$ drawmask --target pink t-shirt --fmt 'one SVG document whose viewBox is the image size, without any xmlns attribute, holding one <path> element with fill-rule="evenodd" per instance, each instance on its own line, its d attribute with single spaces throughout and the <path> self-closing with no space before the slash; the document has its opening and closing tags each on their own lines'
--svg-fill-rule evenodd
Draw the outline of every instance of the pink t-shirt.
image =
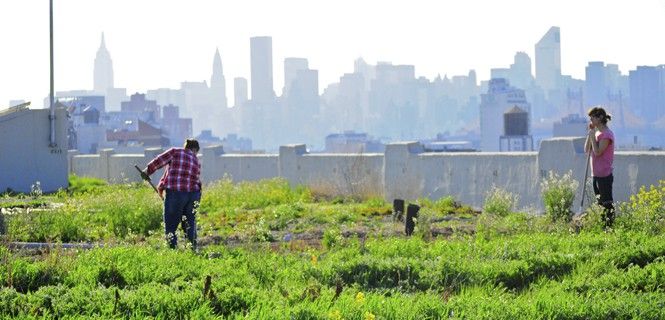
<svg viewBox="0 0 665 320">
<path fill-rule="evenodd" d="M 612 174 L 614 153 L 614 145 L 615 140 L 613 132 L 608 128 L 603 131 L 597 131 L 595 134 L 596 140 L 599 144 L 603 140 L 610 140 L 608 146 L 603 152 L 603 153 L 597 156 L 592 152 L 591 155 L 591 160 L 592 172 L 594 177 L 606 177 Z"/>
</svg>

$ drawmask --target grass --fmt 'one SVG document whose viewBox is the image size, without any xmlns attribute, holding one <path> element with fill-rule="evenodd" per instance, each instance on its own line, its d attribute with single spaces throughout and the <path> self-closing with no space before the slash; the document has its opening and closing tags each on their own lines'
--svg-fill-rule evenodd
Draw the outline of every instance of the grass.
<svg viewBox="0 0 665 320">
<path fill-rule="evenodd" d="M 587 233 L 566 237 L 554 234 L 523 236 L 500 236 L 488 241 L 466 236 L 446 241 L 427 242 L 421 239 L 347 240 L 341 245 L 329 248 L 293 250 L 285 246 L 271 250 L 266 245 L 248 249 L 209 246 L 199 255 L 186 251 L 133 245 L 78 252 L 52 252 L 35 257 L 2 251 L 2 259 L 12 261 L 0 267 L 0 304 L 0 315 L 7 317 L 31 316 L 132 317 L 182 318 L 203 316 L 246 317 L 251 319 L 282 318 L 325 318 L 334 317 L 363 319 L 371 314 L 378 318 L 398 319 L 423 318 L 427 314 L 435 318 L 443 317 L 485 319 L 506 318 L 659 318 L 663 316 L 661 305 L 665 300 L 663 281 L 665 274 L 665 237 L 631 233 L 598 234 Z M 205 278 L 211 278 L 209 291 L 204 294 Z M 7 285 L 9 269 L 13 275 L 11 286 Z"/>
<path fill-rule="evenodd" d="M 142 184 L 106 185 L 90 189 L 84 184 L 75 192 L 70 190 L 29 200 L 46 201 L 49 205 L 9 216 L 6 240 L 42 241 L 104 241 L 111 246 L 84 251 L 54 249 L 41 252 L 14 251 L 0 245 L 0 318 L 170 318 L 327 319 L 541 319 L 656 319 L 665 317 L 665 224 L 662 220 L 665 189 L 661 186 L 641 190 L 630 202 L 621 205 L 614 229 L 604 231 L 590 209 L 589 218 L 573 222 L 517 212 L 476 212 L 449 197 L 417 200 L 421 208 L 416 237 L 403 237 L 403 226 L 392 218 L 390 205 L 378 198 L 359 200 L 314 199 L 306 188 L 292 188 L 283 180 L 235 184 L 225 180 L 206 187 L 199 214 L 200 238 L 209 240 L 197 255 L 187 249 L 169 250 L 161 238 L 161 203 L 152 190 Z M 310 245 L 303 236 L 311 237 L 320 242 Z M 449 230 L 435 236 L 437 230 Z M 231 241 L 231 245 L 214 244 Z"/>
</svg>

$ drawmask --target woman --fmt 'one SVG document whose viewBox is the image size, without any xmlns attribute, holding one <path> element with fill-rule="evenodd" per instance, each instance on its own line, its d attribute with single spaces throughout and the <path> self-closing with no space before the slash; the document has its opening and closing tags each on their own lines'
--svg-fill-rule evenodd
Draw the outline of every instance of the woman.
<svg viewBox="0 0 665 320">
<path fill-rule="evenodd" d="M 593 189 L 599 205 L 604 207 L 603 219 L 606 227 L 611 227 L 614 220 L 614 212 L 612 191 L 613 179 L 613 165 L 615 138 L 613 133 L 606 124 L 611 120 L 611 116 L 602 107 L 594 107 L 587 112 L 590 119 L 589 129 L 585 147 L 585 151 L 590 153 L 593 181 Z"/>
</svg>

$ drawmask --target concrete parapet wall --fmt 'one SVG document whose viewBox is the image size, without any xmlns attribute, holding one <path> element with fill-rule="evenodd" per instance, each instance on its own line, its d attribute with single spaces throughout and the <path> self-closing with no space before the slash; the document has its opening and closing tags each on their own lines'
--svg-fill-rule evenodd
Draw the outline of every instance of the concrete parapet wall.
<svg viewBox="0 0 665 320">
<path fill-rule="evenodd" d="M 280 175 L 293 184 L 307 185 L 316 193 L 331 195 L 353 195 L 367 197 L 383 197 L 383 168 L 384 156 L 380 154 L 307 154 L 303 145 L 281 146 L 279 159 L 280 163 Z"/>
<path fill-rule="evenodd" d="M 423 183 L 424 181 L 423 171 L 420 165 L 420 159 L 419 155 L 423 152 L 423 148 L 418 142 L 404 142 L 391 144 L 386 146 L 384 157 L 384 194 L 387 199 L 401 198 L 404 199 L 416 199 L 425 192 Z"/>
<path fill-rule="evenodd" d="M 558 174 L 564 174 L 572 170 L 572 176 L 581 182 L 584 177 L 588 155 L 584 153 L 584 138 L 554 138 L 556 139 L 545 140 L 541 142 L 540 148 L 538 154 L 538 171 L 541 177 L 545 177 L 550 170 Z M 591 175 L 589 170 L 589 176 Z"/>
<path fill-rule="evenodd" d="M 106 179 L 107 170 L 101 170 L 101 163 L 100 158 L 102 157 L 98 154 L 88 154 L 84 155 L 77 155 L 73 156 L 70 162 L 70 166 L 69 171 L 71 174 L 75 174 L 79 176 L 92 177 L 102 179 Z"/>
<path fill-rule="evenodd" d="M 422 179 L 420 181 L 422 188 L 420 195 L 430 198 L 435 199 L 450 195 L 463 203 L 471 204 L 478 207 L 482 206 L 488 191 L 494 186 L 502 188 L 519 195 L 519 207 L 537 204 L 540 200 L 538 189 L 539 178 L 537 170 L 537 154 L 533 152 L 506 152 L 504 153 L 474 153 L 422 154 L 419 158 Z"/>
<path fill-rule="evenodd" d="M 140 176 L 134 165 L 138 166 L 143 169 L 147 166 L 147 162 L 152 159 L 147 159 L 144 155 L 138 154 L 114 154 L 109 157 L 108 176 L 106 180 L 112 183 L 137 182 L 141 180 Z M 158 170 L 153 176 L 153 181 L 158 181 L 161 176 L 162 172 Z"/>
<path fill-rule="evenodd" d="M 305 145 L 294 145 L 282 146 L 278 154 L 226 154 L 221 147 L 204 148 L 201 154 L 203 183 L 208 183 L 227 177 L 235 181 L 249 181 L 277 177 L 283 177 L 293 185 L 305 185 L 317 192 L 328 194 L 368 196 L 382 196 L 389 201 L 395 198 L 414 200 L 420 197 L 435 199 L 450 195 L 461 202 L 477 207 L 482 207 L 486 194 L 494 185 L 519 195 L 519 206 L 541 209 L 540 183 L 550 170 L 562 175 L 572 170 L 572 177 L 580 182 L 580 188 L 577 193 L 578 202 L 586 165 L 587 156 L 583 151 L 584 138 L 558 138 L 543 141 L 538 152 L 485 153 L 477 152 L 455 153 L 425 153 L 422 146 L 416 142 L 395 143 L 387 145 L 385 154 L 308 154 Z M 616 201 L 625 201 L 642 186 L 657 185 L 660 179 L 665 179 L 665 152 L 617 152 L 615 156 L 614 177 L 614 196 Z M 153 158 L 160 153 L 162 149 L 149 149 L 142 155 L 115 154 L 110 150 L 101 150 L 99 155 L 82 155 L 70 154 L 70 171 L 78 175 L 98 177 L 112 182 L 139 181 L 138 175 L 133 168 L 134 163 L 143 168 Z M 153 174 L 153 181 L 157 181 L 162 174 Z"/>
<path fill-rule="evenodd" d="M 234 181 L 253 181 L 278 177 L 278 155 L 256 155 L 250 154 L 246 155 L 226 154 L 214 158 L 212 162 L 204 160 L 202 164 L 203 169 L 202 180 L 205 183 L 215 181 L 227 177 Z M 206 170 L 209 163 L 216 169 L 214 170 Z"/>
<path fill-rule="evenodd" d="M 614 167 L 614 183 L 613 188 L 615 201 L 625 201 L 629 200 L 630 195 L 637 193 L 642 186 L 658 185 L 658 180 L 665 180 L 665 152 L 660 151 L 658 152 L 619 152 L 615 154 Z"/>
</svg>

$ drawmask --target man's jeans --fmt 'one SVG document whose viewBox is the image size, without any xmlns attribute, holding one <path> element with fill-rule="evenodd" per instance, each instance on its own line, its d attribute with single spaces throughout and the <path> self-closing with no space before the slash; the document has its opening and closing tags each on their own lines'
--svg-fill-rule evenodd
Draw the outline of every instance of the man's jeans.
<svg viewBox="0 0 665 320">
<path fill-rule="evenodd" d="M 197 238 L 196 227 L 196 222 L 194 209 L 197 208 L 201 197 L 201 191 L 190 192 L 176 191 L 167 189 L 164 204 L 164 210 L 163 217 L 165 225 L 165 234 L 171 248 L 176 248 L 177 244 L 177 238 L 176 231 L 178 226 L 182 221 L 182 227 L 192 245 L 192 249 L 196 250 L 196 242 Z"/>
</svg>

